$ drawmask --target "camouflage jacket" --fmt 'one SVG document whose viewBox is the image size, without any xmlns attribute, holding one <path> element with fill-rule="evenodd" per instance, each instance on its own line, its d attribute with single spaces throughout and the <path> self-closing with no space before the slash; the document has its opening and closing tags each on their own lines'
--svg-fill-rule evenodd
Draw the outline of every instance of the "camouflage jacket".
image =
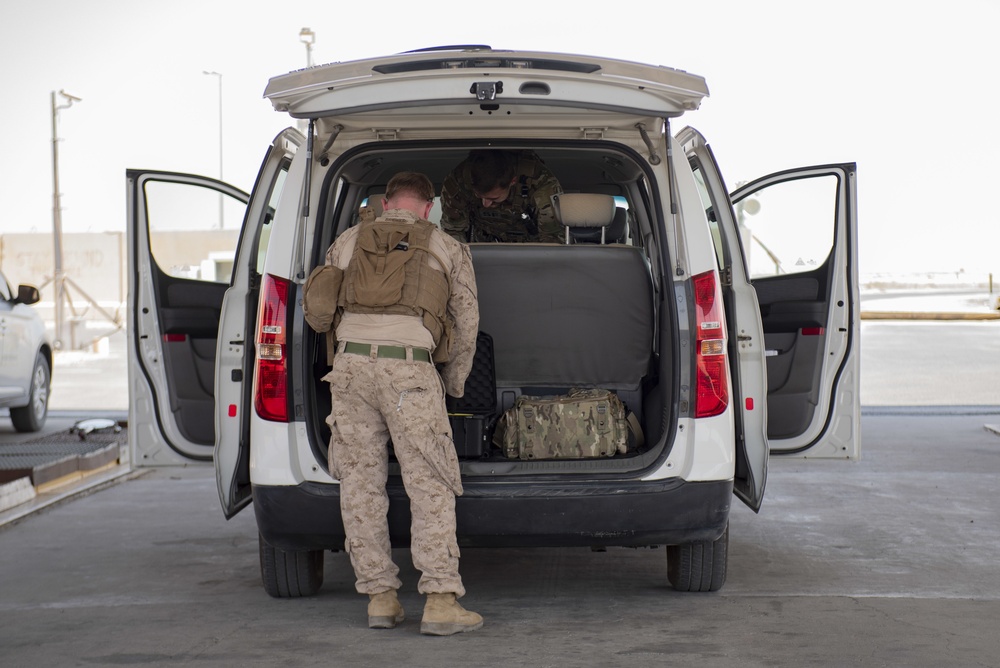
<svg viewBox="0 0 1000 668">
<path fill-rule="evenodd" d="M 441 229 L 462 242 L 495 241 L 511 242 L 526 241 L 557 242 L 562 240 L 564 233 L 562 226 L 555 218 L 551 196 L 563 192 L 559 182 L 537 155 L 530 151 L 522 151 L 518 161 L 516 177 L 509 198 L 504 202 L 488 208 L 483 206 L 481 201 L 472 190 L 468 161 L 463 161 L 447 176 L 442 186 L 441 203 L 442 208 Z"/>
</svg>

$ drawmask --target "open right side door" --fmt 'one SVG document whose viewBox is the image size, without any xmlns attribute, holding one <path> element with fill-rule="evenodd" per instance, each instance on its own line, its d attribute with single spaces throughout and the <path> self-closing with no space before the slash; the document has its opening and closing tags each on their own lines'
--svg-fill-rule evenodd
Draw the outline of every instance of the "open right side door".
<svg viewBox="0 0 1000 668">
<path fill-rule="evenodd" d="M 848 163 L 799 168 L 765 176 L 739 188 L 731 195 L 750 274 L 760 305 L 767 357 L 768 416 L 767 433 L 772 453 L 856 459 L 860 453 L 860 332 L 857 243 L 856 164 Z"/>
<path fill-rule="evenodd" d="M 709 217 L 717 227 L 720 270 L 732 287 L 748 280 L 756 296 L 763 334 L 767 392 L 766 439 L 771 453 L 818 457 L 858 458 L 860 450 L 860 338 L 857 260 L 856 164 L 848 163 L 806 167 L 768 175 L 738 188 L 728 199 L 732 206 L 720 204 L 725 199 L 714 192 Z M 708 187 L 723 182 L 710 149 L 698 132 L 687 127 L 679 136 L 693 168 Z M 723 258 L 739 243 L 740 261 L 726 267 Z M 753 472 L 753 458 L 746 465 Z M 740 469 L 737 465 L 737 496 Z"/>
</svg>

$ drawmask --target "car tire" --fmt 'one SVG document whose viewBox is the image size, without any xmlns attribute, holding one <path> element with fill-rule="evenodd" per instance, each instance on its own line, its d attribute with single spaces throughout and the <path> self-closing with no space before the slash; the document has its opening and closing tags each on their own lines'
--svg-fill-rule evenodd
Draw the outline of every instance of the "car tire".
<svg viewBox="0 0 1000 668">
<path fill-rule="evenodd" d="M 44 425 L 47 418 L 50 390 L 51 375 L 49 363 L 41 353 L 37 353 L 29 387 L 29 402 L 26 406 L 10 408 L 10 415 L 13 426 L 19 432 L 32 432 L 39 431 Z"/>
<path fill-rule="evenodd" d="M 269 595 L 276 598 L 294 598 L 314 595 L 320 588 L 323 582 L 324 553 L 320 550 L 300 551 L 286 551 L 271 546 L 259 534 L 260 567 L 264 588 Z"/>
<path fill-rule="evenodd" d="M 724 585 L 727 573 L 728 543 L 729 528 L 727 523 L 724 533 L 714 541 L 697 542 L 667 547 L 667 565 L 668 581 L 675 590 L 688 592 L 705 592 L 718 591 Z"/>
</svg>

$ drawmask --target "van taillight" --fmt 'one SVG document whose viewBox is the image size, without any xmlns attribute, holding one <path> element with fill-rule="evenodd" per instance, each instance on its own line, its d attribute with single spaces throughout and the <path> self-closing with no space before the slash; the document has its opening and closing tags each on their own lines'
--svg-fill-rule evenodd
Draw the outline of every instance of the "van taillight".
<svg viewBox="0 0 1000 668">
<path fill-rule="evenodd" d="M 286 347 L 286 325 L 287 303 L 290 281 L 267 274 L 263 278 L 262 294 L 258 316 L 256 338 L 255 409 L 260 417 L 268 420 L 284 422 L 288 421 L 287 368 Z"/>
<path fill-rule="evenodd" d="M 729 379 L 726 349 L 727 337 L 721 291 L 715 272 L 711 271 L 692 277 L 696 314 L 696 381 L 695 418 L 715 416 L 724 412 L 729 402 Z"/>
</svg>

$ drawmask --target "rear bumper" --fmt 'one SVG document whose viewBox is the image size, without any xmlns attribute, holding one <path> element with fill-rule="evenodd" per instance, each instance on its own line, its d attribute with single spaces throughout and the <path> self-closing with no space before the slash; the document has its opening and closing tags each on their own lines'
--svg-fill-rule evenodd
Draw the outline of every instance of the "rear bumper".
<svg viewBox="0 0 1000 668">
<path fill-rule="evenodd" d="M 468 547 L 617 546 L 670 545 L 718 539 L 728 522 L 732 493 L 732 481 L 695 482 L 671 481 L 617 483 L 599 482 L 573 486 L 550 484 L 465 484 L 465 494 L 456 500 L 459 545 Z M 297 486 L 253 486 L 254 507 L 259 530 L 267 542 L 282 550 L 344 549 L 344 533 L 339 504 L 339 485 L 304 483 Z M 394 546 L 408 546 L 410 523 L 409 502 L 402 487 L 390 486 L 389 528 Z"/>
</svg>

